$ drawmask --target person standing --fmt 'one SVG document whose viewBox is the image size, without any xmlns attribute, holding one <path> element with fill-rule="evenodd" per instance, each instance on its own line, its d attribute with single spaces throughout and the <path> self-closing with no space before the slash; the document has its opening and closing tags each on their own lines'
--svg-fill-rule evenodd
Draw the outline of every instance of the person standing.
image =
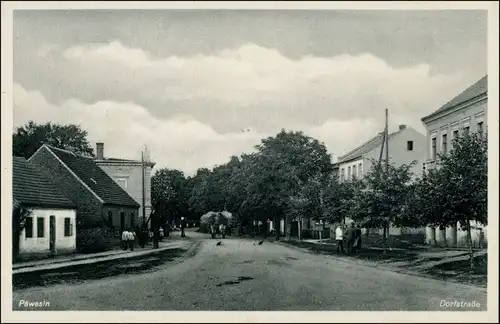
<svg viewBox="0 0 500 324">
<path fill-rule="evenodd" d="M 353 249 L 356 233 L 356 229 L 355 224 L 356 223 L 352 222 L 350 227 L 348 228 L 347 233 L 347 253 L 350 254 L 351 254 Z"/>
<path fill-rule="evenodd" d="M 337 253 L 339 254 L 343 254 L 344 252 L 344 244 L 343 239 L 344 241 L 344 235 L 343 230 L 341 224 L 337 225 L 335 232 L 335 236 L 337 245 Z"/>
<path fill-rule="evenodd" d="M 358 224 L 356 228 L 356 250 L 357 254 L 359 254 L 361 250 L 362 233 L 360 225 Z"/>
<path fill-rule="evenodd" d="M 123 230 L 121 238 L 122 244 L 122 248 L 125 250 L 127 250 L 128 240 L 128 233 L 126 229 L 124 230 Z"/>
<path fill-rule="evenodd" d="M 180 225 L 181 229 L 181 237 L 185 237 L 185 218 L 183 217 L 181 217 Z"/>
<path fill-rule="evenodd" d="M 133 229 L 130 229 L 128 232 L 128 243 L 131 251 L 134 251 L 134 247 L 136 238 L 136 234 Z"/>
</svg>

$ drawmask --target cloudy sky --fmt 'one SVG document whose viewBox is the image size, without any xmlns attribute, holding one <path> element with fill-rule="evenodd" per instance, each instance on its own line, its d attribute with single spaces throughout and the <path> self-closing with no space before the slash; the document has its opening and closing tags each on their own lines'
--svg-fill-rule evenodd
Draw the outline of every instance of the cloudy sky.
<svg viewBox="0 0 500 324">
<path fill-rule="evenodd" d="M 334 159 L 372 136 L 383 128 L 385 108 L 390 110 L 390 131 L 405 123 L 424 133 L 420 118 L 435 110 L 487 73 L 487 11 L 212 11 L 151 10 L 77 11 L 46 11 L 15 11 L 14 16 L 14 125 L 19 126 L 30 120 L 81 124 L 88 132 L 90 142 L 105 142 L 105 155 L 109 157 L 139 158 L 142 145 L 147 145 L 158 167 L 177 168 L 191 175 L 197 168 L 226 162 L 230 156 L 248 152 L 264 137 L 274 135 L 281 129 L 300 130 L 324 142 Z"/>
</svg>

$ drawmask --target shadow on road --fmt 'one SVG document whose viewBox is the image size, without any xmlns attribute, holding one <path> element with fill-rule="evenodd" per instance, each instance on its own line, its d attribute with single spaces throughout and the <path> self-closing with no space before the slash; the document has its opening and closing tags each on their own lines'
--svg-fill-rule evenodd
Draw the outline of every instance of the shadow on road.
<svg viewBox="0 0 500 324">
<path fill-rule="evenodd" d="M 137 274 L 155 270 L 154 268 L 180 257 L 184 255 L 186 250 L 177 248 L 161 251 L 156 253 L 132 258 L 116 260 L 112 260 L 96 263 L 71 266 L 58 270 L 46 270 L 28 273 L 13 274 L 13 290 L 17 290 L 31 287 L 42 286 L 48 286 L 56 284 L 76 284 L 85 282 L 87 280 L 93 280 L 125 274 Z"/>
</svg>

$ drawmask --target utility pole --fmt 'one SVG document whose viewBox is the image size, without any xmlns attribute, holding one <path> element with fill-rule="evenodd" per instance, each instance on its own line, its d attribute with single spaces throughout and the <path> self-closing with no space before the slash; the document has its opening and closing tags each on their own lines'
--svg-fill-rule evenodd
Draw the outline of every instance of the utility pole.
<svg viewBox="0 0 500 324">
<path fill-rule="evenodd" d="M 388 171 L 389 173 L 389 151 L 388 130 L 388 109 L 386 109 L 385 112 L 386 122 L 385 120 L 386 125 L 385 128 L 385 146 L 386 146 L 385 150 L 386 154 L 385 165 L 385 175 L 387 180 L 389 176 Z M 384 242 L 388 236 L 388 229 L 389 231 L 388 225 L 388 221 L 387 218 L 384 222 Z M 390 206 L 385 207 L 390 209 Z M 384 248 L 385 246 L 387 244 L 384 244 Z"/>
<path fill-rule="evenodd" d="M 141 165 L 142 189 L 142 213 L 143 225 L 145 225 L 146 210 L 145 203 L 145 167 L 144 154 L 144 150 L 142 150 L 141 153 Z"/>
</svg>

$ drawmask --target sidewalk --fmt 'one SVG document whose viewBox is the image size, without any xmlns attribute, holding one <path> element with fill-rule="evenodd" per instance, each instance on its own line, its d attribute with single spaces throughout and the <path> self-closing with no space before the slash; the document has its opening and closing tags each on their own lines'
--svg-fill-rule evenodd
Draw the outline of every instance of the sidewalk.
<svg viewBox="0 0 500 324">
<path fill-rule="evenodd" d="M 57 259 L 49 259 L 30 262 L 19 263 L 13 265 L 13 275 L 17 274 L 48 270 L 61 268 L 83 264 L 88 264 L 120 259 L 136 257 L 155 253 L 170 249 L 181 248 L 188 248 L 192 242 L 185 240 L 173 240 L 166 242 L 160 242 L 158 250 L 151 247 L 142 249 L 142 247 L 134 251 L 115 250 L 87 255 L 81 255 Z"/>
</svg>

